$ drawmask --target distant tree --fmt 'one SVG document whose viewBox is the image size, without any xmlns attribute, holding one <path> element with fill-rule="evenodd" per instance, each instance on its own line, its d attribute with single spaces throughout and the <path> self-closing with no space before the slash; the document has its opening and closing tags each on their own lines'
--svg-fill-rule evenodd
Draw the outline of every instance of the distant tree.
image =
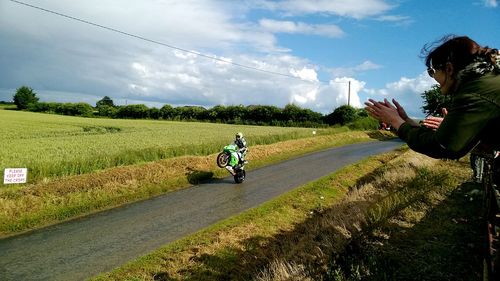
<svg viewBox="0 0 500 281">
<path fill-rule="evenodd" d="M 346 124 L 354 121 L 357 117 L 357 110 L 351 106 L 347 105 L 342 105 L 334 110 L 333 112 L 325 117 L 325 121 L 330 125 L 340 124 L 342 126 Z"/>
<path fill-rule="evenodd" d="M 318 124 L 322 124 L 323 122 L 323 114 L 316 112 L 310 109 L 303 109 L 303 115 L 304 115 L 307 122 L 317 123 Z"/>
<path fill-rule="evenodd" d="M 441 111 L 442 108 L 448 108 L 451 102 L 451 96 L 446 96 L 441 93 L 439 85 L 434 85 L 431 89 L 421 94 L 421 95 L 424 100 L 424 105 L 422 106 L 422 110 L 424 114 L 428 115 L 441 116 L 442 112 Z"/>
<path fill-rule="evenodd" d="M 162 119 L 167 120 L 172 120 L 174 117 L 174 113 L 175 113 L 174 109 L 171 105 L 167 104 L 160 109 L 160 114 Z"/>
<path fill-rule="evenodd" d="M 86 103 L 56 103 L 54 112 L 58 114 L 64 115 L 77 116 L 91 117 L 93 114 L 93 107 L 90 105 Z"/>
<path fill-rule="evenodd" d="M 282 110 L 275 106 L 261 105 L 251 105 L 247 106 L 247 119 L 248 119 L 252 120 L 258 124 L 269 124 L 273 121 L 279 120 Z"/>
<path fill-rule="evenodd" d="M 33 90 L 33 89 L 26 86 L 21 86 L 23 87 L 18 88 L 13 98 L 15 104 L 19 110 L 22 110 L 27 109 L 29 104 L 33 104 L 38 102 L 39 98 L 35 96 L 37 95 L 36 94 Z"/>
<path fill-rule="evenodd" d="M 229 118 L 229 116 L 225 106 L 221 105 L 216 105 L 208 110 L 208 114 L 209 120 L 213 121 L 226 122 Z"/>
<path fill-rule="evenodd" d="M 283 110 L 282 113 L 282 117 L 283 121 L 297 121 L 295 122 L 301 121 L 305 121 L 304 118 L 303 109 L 298 106 L 294 104 L 287 104 Z"/>
<path fill-rule="evenodd" d="M 149 110 L 148 116 L 149 114 L 149 118 L 154 119 L 160 119 L 161 115 L 161 113 L 160 109 L 159 109 L 155 107 L 151 108 Z"/>
<path fill-rule="evenodd" d="M 100 116 L 112 118 L 116 118 L 117 116 L 118 109 L 116 106 L 110 107 L 112 106 L 102 106 L 97 108 L 98 112 L 99 117 Z"/>
<path fill-rule="evenodd" d="M 61 103 L 49 102 L 40 102 L 36 103 L 33 103 L 29 105 L 27 109 L 30 111 L 36 112 L 55 113 L 56 113 L 56 110 L 60 104 Z"/>
<path fill-rule="evenodd" d="M 347 125 L 350 129 L 355 130 L 376 130 L 378 129 L 380 125 L 379 121 L 369 116 L 367 117 L 361 117 L 352 122 Z"/>
<path fill-rule="evenodd" d="M 106 96 L 105 96 L 95 104 L 97 108 L 104 106 L 109 106 L 114 107 L 114 103 L 112 99 L 110 97 Z"/>
<path fill-rule="evenodd" d="M 104 116 L 113 118 L 116 114 L 117 110 L 112 99 L 108 96 L 104 96 L 101 100 L 97 101 L 96 104 L 97 114 L 100 116 Z"/>
<path fill-rule="evenodd" d="M 71 115 L 87 117 L 92 117 L 93 115 L 93 107 L 89 104 L 81 102 L 79 103 L 74 103 L 73 106 L 72 110 Z"/>
<path fill-rule="evenodd" d="M 149 109 L 146 105 L 142 104 L 133 104 L 135 105 L 130 105 L 122 106 L 118 107 L 116 114 L 117 118 L 124 118 L 141 119 L 148 118 L 149 110 Z"/>
<path fill-rule="evenodd" d="M 241 120 L 245 117 L 247 110 L 243 105 L 231 105 L 226 107 L 225 112 L 227 117 L 227 121 L 232 122 L 237 122 Z"/>
<path fill-rule="evenodd" d="M 183 106 L 179 107 L 176 107 L 177 116 L 178 116 L 180 120 L 196 120 L 201 119 L 198 117 L 202 115 L 207 111 L 204 107 L 198 106 Z"/>
<path fill-rule="evenodd" d="M 358 110 L 357 108 L 357 116 L 362 118 L 367 117 L 369 116 L 367 111 L 365 111 L 367 110 L 363 108 L 359 108 Z"/>
<path fill-rule="evenodd" d="M 287 104 L 282 111 L 282 120 L 291 123 L 292 125 L 295 124 L 315 123 L 322 124 L 323 114 L 315 112 L 310 109 L 304 109 L 296 105 L 292 104 Z"/>
</svg>

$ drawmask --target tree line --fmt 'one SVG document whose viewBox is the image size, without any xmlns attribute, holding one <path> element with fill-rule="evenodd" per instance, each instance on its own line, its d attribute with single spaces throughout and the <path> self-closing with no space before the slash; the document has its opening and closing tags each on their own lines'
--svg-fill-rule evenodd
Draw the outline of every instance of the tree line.
<svg viewBox="0 0 500 281">
<path fill-rule="evenodd" d="M 208 109 L 200 106 L 182 106 L 174 107 L 167 104 L 160 108 L 154 107 L 150 108 L 143 104 L 121 105 L 115 105 L 111 97 L 105 96 L 96 103 L 95 107 L 87 103 L 72 103 L 40 102 L 33 89 L 22 85 L 13 96 L 14 103 L 19 110 L 85 117 L 99 117 L 129 119 L 147 119 L 181 121 L 198 121 L 234 124 L 306 127 L 325 127 L 335 125 L 344 125 L 349 124 L 360 129 L 374 129 L 378 128 L 378 123 L 368 115 L 364 109 L 357 109 L 351 106 L 345 105 L 338 107 L 331 113 L 326 115 L 288 103 L 284 108 L 267 105 L 232 105 L 226 106 L 218 105 Z"/>
</svg>

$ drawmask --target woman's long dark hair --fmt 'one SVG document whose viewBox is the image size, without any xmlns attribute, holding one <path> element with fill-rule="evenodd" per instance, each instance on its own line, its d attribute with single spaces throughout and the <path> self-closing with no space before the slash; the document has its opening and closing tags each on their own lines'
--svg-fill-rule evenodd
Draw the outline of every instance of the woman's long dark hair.
<svg viewBox="0 0 500 281">
<path fill-rule="evenodd" d="M 448 62 L 454 65 L 454 72 L 456 73 L 464 68 L 475 60 L 478 56 L 484 58 L 493 65 L 496 64 L 498 50 L 486 47 L 482 47 L 473 40 L 466 36 L 447 35 L 435 42 L 424 45 L 421 51 L 421 57 L 425 59 L 425 64 L 428 68 L 431 67 L 437 70 L 439 69 L 443 69 Z"/>
</svg>

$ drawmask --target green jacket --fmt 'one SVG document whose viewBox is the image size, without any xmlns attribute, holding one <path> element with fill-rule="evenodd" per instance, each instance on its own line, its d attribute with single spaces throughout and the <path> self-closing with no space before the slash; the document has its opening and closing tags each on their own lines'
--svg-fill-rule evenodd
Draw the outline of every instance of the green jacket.
<svg viewBox="0 0 500 281">
<path fill-rule="evenodd" d="M 482 146 L 486 146 L 491 150 L 500 150 L 500 75 L 489 73 L 473 80 L 462 83 L 452 97 L 451 105 L 446 116 L 440 126 L 436 131 L 423 127 L 414 127 L 407 123 L 401 125 L 397 133 L 400 138 L 406 142 L 411 149 L 434 158 L 444 158 L 457 159 L 465 155 L 480 142 Z"/>
</svg>

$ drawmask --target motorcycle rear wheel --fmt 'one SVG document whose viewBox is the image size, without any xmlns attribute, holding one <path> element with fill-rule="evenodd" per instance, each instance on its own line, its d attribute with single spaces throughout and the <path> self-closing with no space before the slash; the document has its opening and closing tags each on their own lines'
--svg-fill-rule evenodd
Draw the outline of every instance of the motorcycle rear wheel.
<svg viewBox="0 0 500 281">
<path fill-rule="evenodd" d="M 245 180 L 246 174 L 245 170 L 240 170 L 238 171 L 237 172 L 235 176 L 234 174 L 234 181 L 239 184 L 240 183 L 241 183 Z"/>
</svg>

